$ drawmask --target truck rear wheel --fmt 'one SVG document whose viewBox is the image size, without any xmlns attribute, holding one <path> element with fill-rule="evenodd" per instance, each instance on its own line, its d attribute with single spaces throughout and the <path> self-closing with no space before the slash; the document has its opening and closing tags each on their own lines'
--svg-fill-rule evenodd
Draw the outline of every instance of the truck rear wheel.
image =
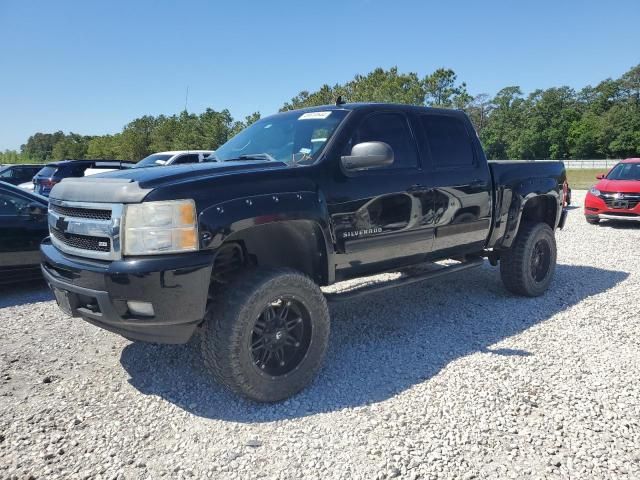
<svg viewBox="0 0 640 480">
<path fill-rule="evenodd" d="M 288 269 L 259 269 L 243 273 L 215 295 L 208 308 L 202 331 L 202 348 L 205 364 L 217 381 L 234 391 L 258 402 L 274 402 L 288 398 L 301 390 L 310 383 L 320 368 L 327 348 L 330 328 L 330 318 L 326 301 L 319 287 L 309 277 Z"/>
<path fill-rule="evenodd" d="M 552 280 L 555 271 L 557 254 L 555 238 L 552 229 L 545 223 L 525 223 L 521 227 L 515 240 L 510 249 L 501 253 L 500 262 L 500 270 L 503 283 L 507 289 L 513 293 L 525 296 L 534 297 L 542 295 L 547 289 Z"/>
</svg>

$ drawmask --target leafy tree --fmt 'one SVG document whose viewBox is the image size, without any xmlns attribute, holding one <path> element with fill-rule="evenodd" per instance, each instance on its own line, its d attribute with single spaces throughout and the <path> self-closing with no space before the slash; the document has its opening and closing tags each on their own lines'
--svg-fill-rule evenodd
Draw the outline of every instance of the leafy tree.
<svg viewBox="0 0 640 480">
<path fill-rule="evenodd" d="M 493 109 L 488 119 L 488 123 L 481 133 L 481 139 L 484 145 L 488 158 L 499 159 L 516 158 L 513 154 L 513 147 L 517 138 L 517 132 L 522 128 L 524 121 L 524 101 L 520 88 L 516 86 L 512 86 L 501 89 L 491 102 Z"/>
<path fill-rule="evenodd" d="M 152 133 L 158 121 L 152 116 L 144 116 L 134 120 L 125 126 L 120 137 L 120 152 L 125 159 L 139 160 L 147 156 L 153 152 L 151 148 Z"/>
<path fill-rule="evenodd" d="M 449 69 L 439 68 L 430 75 L 426 76 L 424 80 L 425 98 L 424 102 L 429 106 L 444 108 L 450 108 L 454 107 L 460 109 L 465 107 L 473 98 L 467 92 L 465 83 L 456 84 L 457 80 L 457 76 L 453 70 Z"/>
<path fill-rule="evenodd" d="M 465 109 L 466 112 L 469 116 L 478 134 L 481 135 L 489 120 L 489 116 L 494 108 L 494 106 L 488 94 L 480 94 L 475 96 L 472 101 L 468 103 Z"/>
<path fill-rule="evenodd" d="M 76 159 L 84 159 L 87 152 L 88 144 L 92 137 L 78 135 L 72 132 L 66 135 L 54 145 L 51 155 L 51 160 Z"/>
<path fill-rule="evenodd" d="M 21 152 L 28 157 L 42 161 L 48 160 L 52 158 L 53 149 L 56 143 L 64 138 L 64 134 L 61 130 L 54 133 L 43 133 L 39 132 L 29 137 L 26 143 L 21 146 Z"/>
<path fill-rule="evenodd" d="M 88 142 L 86 155 L 85 158 L 92 159 L 126 159 L 121 153 L 120 146 L 121 137 L 120 133 L 115 135 L 106 135 L 94 137 Z"/>
</svg>

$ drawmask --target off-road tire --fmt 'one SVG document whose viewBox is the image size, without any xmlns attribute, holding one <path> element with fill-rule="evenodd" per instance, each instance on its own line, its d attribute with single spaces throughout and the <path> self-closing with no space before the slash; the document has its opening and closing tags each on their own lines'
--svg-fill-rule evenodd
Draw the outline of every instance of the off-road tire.
<svg viewBox="0 0 640 480">
<path fill-rule="evenodd" d="M 535 297 L 542 295 L 548 288 L 552 280 L 555 271 L 557 255 L 556 243 L 553 231 L 546 223 L 525 223 L 521 227 L 510 249 L 501 253 L 500 260 L 500 270 L 502 281 L 506 289 L 513 293 L 524 296 Z M 544 249 L 548 248 L 549 264 L 543 277 L 536 279 L 533 274 L 532 259 L 537 245 L 542 245 Z"/>
<path fill-rule="evenodd" d="M 321 367 L 327 348 L 330 329 L 330 318 L 326 300 L 320 289 L 309 277 L 290 269 L 255 269 L 242 273 L 212 296 L 201 332 L 203 357 L 206 366 L 218 382 L 235 392 L 258 402 L 276 402 L 294 395 L 310 383 Z M 310 342 L 306 354 L 295 369 L 285 374 L 273 377 L 256 368 L 252 354 L 250 340 L 256 321 L 266 307 L 280 296 L 292 297 L 306 308 L 311 326 Z"/>
</svg>

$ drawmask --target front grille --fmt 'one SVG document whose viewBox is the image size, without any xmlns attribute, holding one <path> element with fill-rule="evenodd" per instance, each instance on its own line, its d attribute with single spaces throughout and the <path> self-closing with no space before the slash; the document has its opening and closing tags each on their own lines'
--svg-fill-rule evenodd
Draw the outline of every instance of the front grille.
<svg viewBox="0 0 640 480">
<path fill-rule="evenodd" d="M 107 221 L 111 219 L 112 214 L 111 210 L 106 210 L 83 208 L 69 207 L 53 204 L 51 204 L 50 208 L 61 215 L 70 217 L 88 219 L 103 220 Z"/>
<path fill-rule="evenodd" d="M 618 209 L 622 208 L 627 209 L 632 209 L 636 207 L 640 202 L 640 195 L 636 193 L 623 193 L 619 194 L 617 193 L 601 192 L 600 198 L 604 201 L 609 208 L 614 209 Z M 626 206 L 620 206 L 620 202 L 626 202 Z M 618 195 L 622 195 L 621 197 Z"/>
<path fill-rule="evenodd" d="M 51 234 L 58 240 L 64 244 L 73 248 L 101 252 L 110 252 L 110 239 L 107 237 L 97 237 L 68 233 L 64 233 L 54 228 L 51 228 Z"/>
</svg>

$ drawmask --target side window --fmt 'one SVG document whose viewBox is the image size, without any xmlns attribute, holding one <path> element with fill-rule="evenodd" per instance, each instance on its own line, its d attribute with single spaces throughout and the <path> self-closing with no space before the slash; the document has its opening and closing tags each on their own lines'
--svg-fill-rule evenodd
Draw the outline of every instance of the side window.
<svg viewBox="0 0 640 480">
<path fill-rule="evenodd" d="M 199 159 L 198 154 L 188 154 L 182 156 L 177 159 L 172 163 L 173 165 L 182 164 L 194 163 L 198 163 Z"/>
<path fill-rule="evenodd" d="M 11 194 L 5 191 L 0 190 L 0 217 L 5 216 L 17 216 L 23 214 L 26 210 L 28 206 L 29 202 L 26 200 L 17 196 Z"/>
<path fill-rule="evenodd" d="M 430 152 L 433 163 L 436 168 L 452 168 L 470 166 L 474 165 L 474 158 L 471 140 L 464 123 L 458 118 L 445 115 L 421 115 L 420 122 L 426 143 L 426 149 Z"/>
<path fill-rule="evenodd" d="M 83 177 L 84 175 L 85 170 L 90 167 L 88 165 L 84 165 L 78 166 L 79 165 L 75 165 L 68 167 L 67 173 L 68 171 L 69 175 L 67 176 L 76 177 Z"/>
<path fill-rule="evenodd" d="M 32 169 L 28 167 L 23 167 L 18 170 L 18 174 L 17 178 L 18 178 L 23 182 L 27 182 L 31 180 L 34 175 L 34 173 L 32 173 Z"/>
<path fill-rule="evenodd" d="M 418 165 L 415 145 L 405 117 L 401 114 L 395 113 L 378 113 L 365 118 L 358 127 L 350 143 L 349 148 L 358 143 L 372 141 L 378 141 L 387 143 L 392 149 L 394 153 L 394 163 L 386 168 L 414 168 Z"/>
<path fill-rule="evenodd" d="M 13 168 L 9 168 L 0 174 L 0 178 L 14 178 L 15 176 L 15 169 Z"/>
</svg>

